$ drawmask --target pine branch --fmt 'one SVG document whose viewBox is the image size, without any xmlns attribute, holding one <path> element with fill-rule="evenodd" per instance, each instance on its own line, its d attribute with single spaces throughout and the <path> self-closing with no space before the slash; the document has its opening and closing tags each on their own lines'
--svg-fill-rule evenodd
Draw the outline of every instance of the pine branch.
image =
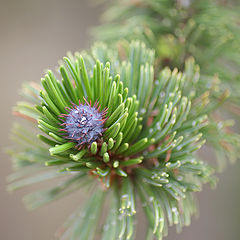
<svg viewBox="0 0 240 240">
<path fill-rule="evenodd" d="M 27 128 L 15 123 L 12 132 L 12 139 L 17 143 L 17 147 L 7 150 L 13 160 L 14 172 L 8 179 L 10 191 L 36 183 L 58 179 L 58 185 L 29 194 L 24 198 L 29 209 L 35 209 L 84 188 L 89 191 L 89 198 L 83 207 L 75 212 L 57 233 L 59 239 L 136 239 L 136 222 L 139 209 L 135 203 L 139 199 L 148 221 L 148 231 L 145 239 L 161 239 L 168 234 L 168 226 L 176 225 L 178 231 L 190 224 L 192 216 L 198 212 L 195 203 L 195 192 L 201 191 L 202 185 L 207 183 L 212 186 L 216 185 L 215 168 L 202 159 L 198 151 L 206 142 L 215 151 L 219 158 L 226 158 L 233 161 L 239 156 L 240 138 L 232 129 L 233 121 L 223 118 L 224 102 L 229 101 L 232 105 L 238 97 L 238 83 L 232 78 L 233 73 L 221 69 L 221 64 L 215 59 L 235 59 L 231 52 L 235 51 L 236 46 L 232 43 L 239 38 L 236 24 L 236 15 L 231 15 L 234 24 L 227 27 L 225 23 L 226 17 L 233 13 L 229 8 L 224 8 L 214 2 L 209 5 L 209 1 L 191 1 L 188 6 L 182 1 L 140 1 L 115 2 L 106 15 L 111 24 L 99 29 L 99 36 L 111 42 L 107 45 L 103 43 L 95 43 L 89 51 L 70 53 L 61 60 L 56 72 L 49 70 L 41 80 L 41 85 L 34 83 L 25 84 L 21 93 L 25 100 L 18 103 L 13 110 L 15 115 L 22 118 L 29 123 Z M 230 40 L 225 42 L 217 36 L 230 32 L 237 34 Z M 212 35 L 210 30 L 221 22 L 223 28 Z M 226 75 L 226 79 L 222 82 L 215 76 L 210 76 L 217 71 L 222 76 Z M 200 75 L 200 68 L 190 55 L 195 56 L 203 70 L 203 75 Z M 229 94 L 228 89 L 233 89 L 233 96 L 227 100 Z M 114 41 L 123 35 L 127 40 Z M 211 61 L 210 67 L 205 67 L 206 61 Z M 134 37 L 140 40 L 127 42 Z M 223 14 L 218 19 L 216 12 Z"/>
<path fill-rule="evenodd" d="M 187 72 L 192 63 L 189 60 L 186 67 L 185 63 L 189 56 L 193 56 L 201 68 L 202 76 L 200 81 L 197 73 L 195 77 L 190 76 L 189 80 L 194 79 L 195 89 L 187 89 L 186 93 L 199 97 L 196 101 L 196 107 L 207 108 L 206 112 L 211 118 L 211 129 L 203 131 L 210 136 L 214 131 L 214 137 L 209 136 L 208 144 L 216 151 L 220 171 L 225 164 L 227 158 L 236 161 L 235 153 L 240 151 L 238 141 L 233 144 L 234 140 L 227 140 L 239 138 L 231 127 L 224 128 L 223 117 L 224 112 L 239 121 L 239 98 L 240 94 L 239 75 L 239 43 L 240 39 L 239 18 L 239 11 L 240 7 L 238 2 L 201 0 L 187 1 L 157 1 L 153 0 L 145 1 L 120 1 L 116 0 L 112 4 L 106 11 L 103 16 L 103 21 L 106 23 L 94 29 L 93 34 L 94 38 L 103 40 L 109 44 L 113 44 L 120 39 L 140 39 L 156 52 L 156 64 L 162 68 L 165 66 L 172 68 L 177 67 L 181 70 Z"/>
</svg>

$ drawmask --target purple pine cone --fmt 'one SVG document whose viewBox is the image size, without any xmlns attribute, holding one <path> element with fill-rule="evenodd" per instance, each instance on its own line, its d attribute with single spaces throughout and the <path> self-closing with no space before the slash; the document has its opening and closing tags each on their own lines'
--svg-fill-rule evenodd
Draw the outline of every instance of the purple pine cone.
<svg viewBox="0 0 240 240">
<path fill-rule="evenodd" d="M 60 116 L 65 118 L 64 124 L 60 124 L 66 128 L 60 129 L 66 133 L 65 138 L 77 143 L 76 147 L 80 147 L 86 144 L 90 144 L 95 141 L 100 137 L 101 137 L 104 130 L 103 126 L 106 119 L 104 118 L 106 114 L 107 110 L 101 112 L 99 111 L 100 107 L 98 107 L 98 103 L 95 103 L 93 107 L 85 100 L 86 102 L 85 104 L 81 104 L 79 101 L 79 105 L 73 104 L 73 108 L 67 108 L 68 114 L 63 114 Z"/>
</svg>

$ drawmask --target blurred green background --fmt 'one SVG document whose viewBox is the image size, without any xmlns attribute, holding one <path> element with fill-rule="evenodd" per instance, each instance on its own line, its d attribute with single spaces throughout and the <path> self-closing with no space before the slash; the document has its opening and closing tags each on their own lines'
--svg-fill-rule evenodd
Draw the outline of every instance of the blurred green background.
<svg viewBox="0 0 240 240">
<path fill-rule="evenodd" d="M 74 51 L 90 47 L 91 41 L 88 32 L 90 28 L 100 23 L 100 16 L 104 8 L 94 4 L 94 0 L 44 0 L 40 1 L 30 0 L 0 0 L 0 67 L 1 73 L 0 77 L 1 87 L 0 101 L 1 115 L 1 131 L 0 144 L 2 148 L 10 145 L 9 132 L 14 118 L 11 113 L 11 109 L 17 100 L 22 98 L 17 94 L 23 82 L 30 81 L 39 81 L 43 74 L 44 69 L 53 68 L 57 65 L 57 61 L 69 51 Z M 80 192 L 42 208 L 32 212 L 26 210 L 22 202 L 22 198 L 24 194 L 37 189 L 37 186 L 26 189 L 10 194 L 6 192 L 6 178 L 11 172 L 11 164 L 9 156 L 1 152 L 0 171 L 0 240 L 43 240 L 54 239 L 54 232 L 84 199 L 84 194 Z M 221 175 L 217 190 L 212 191 L 207 185 L 198 196 L 200 209 L 200 218 L 193 219 L 191 227 L 185 228 L 180 235 L 175 234 L 175 229 L 171 227 L 169 235 L 165 240 L 240 240 L 239 220 L 240 216 L 239 200 L 240 196 L 239 186 L 240 174 L 240 165 L 229 166 Z M 206 151 L 204 156 L 211 156 Z M 210 157 L 209 161 L 215 162 Z M 138 234 L 140 240 L 142 235 Z"/>
</svg>

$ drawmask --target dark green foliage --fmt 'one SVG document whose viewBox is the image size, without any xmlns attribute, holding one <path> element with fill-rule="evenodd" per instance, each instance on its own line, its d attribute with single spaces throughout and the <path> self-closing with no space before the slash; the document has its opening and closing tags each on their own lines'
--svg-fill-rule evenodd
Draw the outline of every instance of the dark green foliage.
<svg viewBox="0 0 240 240">
<path fill-rule="evenodd" d="M 239 99 L 239 59 L 240 49 L 239 45 L 240 37 L 239 16 L 240 6 L 238 2 L 201 0 L 191 0 L 187 1 L 181 0 L 166 0 L 162 1 L 154 0 L 149 0 L 123 1 L 115 0 L 103 16 L 106 23 L 94 31 L 94 36 L 110 43 L 122 39 L 140 39 L 156 51 L 156 54 L 159 59 L 159 63 L 163 66 L 177 67 L 183 70 L 185 59 L 192 55 L 200 66 L 204 74 L 218 74 L 221 79 L 227 80 L 224 84 L 233 90 L 232 97 Z"/>
</svg>

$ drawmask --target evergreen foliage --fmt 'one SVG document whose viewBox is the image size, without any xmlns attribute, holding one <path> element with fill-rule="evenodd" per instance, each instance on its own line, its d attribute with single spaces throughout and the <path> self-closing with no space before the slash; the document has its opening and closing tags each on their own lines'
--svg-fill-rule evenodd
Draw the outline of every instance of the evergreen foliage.
<svg viewBox="0 0 240 240">
<path fill-rule="evenodd" d="M 13 159 L 14 173 L 8 177 L 9 190 L 14 190 L 33 184 L 57 178 L 58 185 L 29 194 L 25 198 L 28 208 L 34 209 L 56 200 L 82 188 L 89 192 L 89 200 L 70 217 L 61 230 L 60 239 L 100 239 L 104 240 L 121 239 L 136 239 L 136 229 L 137 213 L 143 208 L 149 225 L 146 239 L 162 239 L 168 233 L 168 226 L 176 225 L 177 231 L 190 224 L 192 215 L 196 214 L 195 192 L 201 191 L 202 184 L 208 183 L 215 186 L 214 168 L 196 152 L 206 143 L 216 152 L 220 164 L 225 157 L 233 161 L 238 157 L 240 146 L 240 137 L 230 129 L 234 121 L 224 119 L 222 107 L 229 94 L 227 80 L 222 83 L 207 75 L 216 70 L 204 68 L 200 57 L 196 56 L 203 68 L 204 75 L 200 77 L 200 68 L 190 56 L 193 52 L 176 51 L 168 40 L 163 46 L 153 44 L 147 37 L 159 37 L 161 43 L 174 30 L 171 24 L 162 36 L 161 25 L 152 25 L 142 31 L 132 32 L 125 27 L 134 27 L 138 21 L 140 29 L 144 20 L 151 24 L 160 12 L 168 14 L 167 7 L 172 6 L 173 1 L 158 1 L 150 0 L 145 3 L 153 8 L 142 8 L 142 1 L 132 2 L 119 8 L 118 16 L 114 7 L 107 16 L 115 16 L 120 20 L 128 15 L 135 14 L 133 25 L 121 25 L 126 38 L 140 38 L 136 41 L 122 40 L 115 42 L 112 37 L 117 37 L 116 30 L 105 26 L 101 30 L 111 43 L 95 43 L 89 51 L 77 52 L 64 58 L 55 72 L 48 70 L 41 80 L 41 85 L 30 83 L 24 86 L 22 92 L 25 101 L 19 102 L 14 109 L 14 114 L 30 122 L 26 128 L 23 124 L 15 124 L 12 131 L 12 139 L 17 142 L 17 147 L 7 150 Z M 172 59 L 166 68 L 164 61 L 166 56 L 162 51 L 171 53 L 166 57 Z M 158 27 L 158 36 L 152 26 Z M 181 43 L 181 48 L 190 46 Z M 205 43 L 198 39 L 203 48 Z M 148 48 L 145 44 L 151 46 L 154 50 Z M 203 54 L 202 49 L 195 47 Z M 174 64 L 181 69 L 173 68 Z M 177 22 L 178 11 L 175 12 Z M 220 67 L 217 62 L 212 64 Z"/>
<path fill-rule="evenodd" d="M 239 72 L 240 62 L 240 45 L 239 47 L 240 35 L 239 18 L 240 6 L 238 1 L 222 0 L 146 0 L 114 0 L 103 16 L 105 23 L 94 30 L 94 37 L 111 43 L 120 39 L 140 39 L 146 43 L 149 47 L 155 49 L 159 66 L 168 66 L 172 68 L 176 67 L 182 70 L 186 60 L 189 56 L 193 56 L 201 68 L 202 74 L 210 76 L 217 74 L 220 79 L 223 80 L 222 87 L 231 89 L 231 99 L 238 105 L 240 92 L 239 82 L 240 76 Z"/>
<path fill-rule="evenodd" d="M 199 103 L 203 109 L 207 105 L 206 113 L 211 119 L 210 124 L 204 133 L 209 135 L 208 143 L 216 154 L 219 164 L 218 169 L 221 170 L 225 167 L 226 158 L 233 161 L 237 158 L 239 151 L 239 139 L 238 135 L 233 137 L 232 131 L 233 121 L 223 121 L 226 117 L 226 115 L 231 116 L 239 122 L 240 110 L 239 106 L 240 98 L 240 74 L 239 70 L 240 66 L 240 31 L 239 18 L 240 6 L 237 1 L 187 0 L 166 0 L 161 1 L 157 0 L 142 0 L 124 1 L 114 0 L 103 16 L 104 24 L 96 28 L 93 32 L 95 38 L 106 41 L 109 44 L 114 43 L 120 39 L 140 39 L 156 52 L 155 66 L 162 68 L 167 65 L 171 69 L 177 67 L 184 72 L 185 62 L 191 55 L 195 58 L 201 69 L 201 78 L 196 89 Z"/>
</svg>

